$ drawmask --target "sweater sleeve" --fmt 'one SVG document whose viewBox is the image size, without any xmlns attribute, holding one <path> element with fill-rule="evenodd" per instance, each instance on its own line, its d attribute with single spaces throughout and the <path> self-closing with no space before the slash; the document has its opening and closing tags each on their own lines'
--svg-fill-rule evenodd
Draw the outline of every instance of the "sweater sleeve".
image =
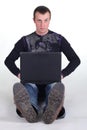
<svg viewBox="0 0 87 130">
<path fill-rule="evenodd" d="M 20 67 L 19 69 L 15 63 L 15 62 L 20 56 L 20 52 L 28 50 L 27 49 L 27 45 L 24 37 L 22 37 L 15 45 L 11 52 L 10 53 L 6 58 L 4 62 L 8 69 L 16 76 L 20 73 Z"/>
<path fill-rule="evenodd" d="M 64 37 L 62 37 L 61 42 L 61 52 L 63 52 L 67 59 L 68 59 L 69 63 L 62 71 L 62 73 L 63 77 L 67 76 L 73 72 L 77 67 L 80 63 L 81 62 L 78 56 L 74 50 L 68 42 Z"/>
</svg>

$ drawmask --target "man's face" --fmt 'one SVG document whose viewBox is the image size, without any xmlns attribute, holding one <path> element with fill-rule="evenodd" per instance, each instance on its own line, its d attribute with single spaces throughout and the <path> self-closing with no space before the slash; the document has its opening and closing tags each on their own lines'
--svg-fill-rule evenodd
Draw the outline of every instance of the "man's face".
<svg viewBox="0 0 87 130">
<path fill-rule="evenodd" d="M 50 21 L 50 16 L 49 12 L 47 12 L 44 14 L 42 14 L 38 12 L 36 12 L 34 22 L 36 25 L 36 33 L 40 35 L 45 35 L 48 31 L 48 29 Z"/>
</svg>

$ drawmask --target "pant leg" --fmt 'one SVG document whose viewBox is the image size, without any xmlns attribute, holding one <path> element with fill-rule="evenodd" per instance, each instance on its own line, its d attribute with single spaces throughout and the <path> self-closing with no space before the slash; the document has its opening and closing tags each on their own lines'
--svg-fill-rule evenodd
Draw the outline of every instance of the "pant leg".
<svg viewBox="0 0 87 130">
<path fill-rule="evenodd" d="M 38 89 L 36 85 L 31 83 L 27 83 L 24 85 L 27 90 L 29 94 L 31 104 L 35 107 L 37 111 L 39 110 L 38 101 Z"/>
</svg>

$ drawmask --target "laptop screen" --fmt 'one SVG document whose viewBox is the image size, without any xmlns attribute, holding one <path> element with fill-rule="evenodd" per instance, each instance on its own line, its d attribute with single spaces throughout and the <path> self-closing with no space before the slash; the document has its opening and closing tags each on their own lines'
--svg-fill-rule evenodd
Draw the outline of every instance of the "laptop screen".
<svg viewBox="0 0 87 130">
<path fill-rule="evenodd" d="M 26 83 L 44 84 L 47 84 L 55 82 L 60 82 L 61 80 L 61 53 L 59 52 L 21 52 L 20 57 L 20 69 L 21 77 L 21 81 L 23 84 Z"/>
</svg>

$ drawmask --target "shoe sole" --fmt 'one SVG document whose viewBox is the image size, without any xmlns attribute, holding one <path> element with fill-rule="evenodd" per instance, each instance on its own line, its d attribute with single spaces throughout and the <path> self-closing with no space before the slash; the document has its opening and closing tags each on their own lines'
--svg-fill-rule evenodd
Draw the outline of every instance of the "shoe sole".
<svg viewBox="0 0 87 130">
<path fill-rule="evenodd" d="M 20 112 L 21 112 L 23 116 L 27 121 L 32 123 L 37 122 L 37 114 L 31 104 L 30 101 L 29 95 L 25 87 L 20 83 L 16 83 L 13 88 L 14 99 L 16 106 Z"/>
<path fill-rule="evenodd" d="M 50 124 L 51 123 L 55 120 L 56 120 L 57 116 L 59 113 L 63 105 L 64 97 L 64 85 L 61 83 L 57 83 L 52 89 L 49 94 L 48 99 L 48 105 L 43 115 L 42 119 L 46 124 Z"/>
</svg>

